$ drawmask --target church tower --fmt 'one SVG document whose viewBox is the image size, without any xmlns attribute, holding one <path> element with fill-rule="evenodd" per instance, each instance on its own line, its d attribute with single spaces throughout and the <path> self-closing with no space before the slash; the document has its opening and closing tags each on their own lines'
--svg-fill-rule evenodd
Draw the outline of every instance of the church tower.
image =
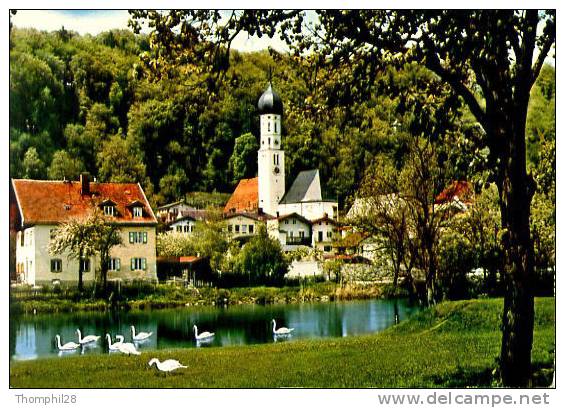
<svg viewBox="0 0 565 408">
<path fill-rule="evenodd" d="M 263 94 L 262 94 L 258 102 L 258 109 L 260 117 L 260 147 L 258 153 L 258 195 L 259 200 L 258 207 L 262 209 L 265 213 L 276 216 L 278 205 L 285 193 L 285 179 L 284 152 L 281 148 L 281 122 L 283 107 L 282 101 L 279 95 L 273 91 L 271 83 Z"/>
</svg>

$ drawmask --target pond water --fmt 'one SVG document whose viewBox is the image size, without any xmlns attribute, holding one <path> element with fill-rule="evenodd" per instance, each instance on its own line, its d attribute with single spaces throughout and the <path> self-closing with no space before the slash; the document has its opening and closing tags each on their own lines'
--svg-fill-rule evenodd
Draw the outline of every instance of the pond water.
<svg viewBox="0 0 565 408">
<path fill-rule="evenodd" d="M 327 337 L 343 337 L 378 332 L 405 319 L 419 309 L 404 299 L 379 300 L 273 305 L 243 305 L 224 307 L 193 307 L 146 311 L 112 312 L 90 312 L 12 317 L 10 324 L 10 358 L 19 360 L 92 353 L 109 353 L 104 334 L 110 333 L 113 340 L 117 334 L 122 334 L 127 342 L 132 341 L 130 325 L 134 325 L 137 331 L 154 332 L 148 340 L 135 343 L 139 350 L 196 347 L 214 347 L 242 345 Z M 102 337 L 92 346 L 80 348 L 75 351 L 60 353 L 56 345 L 55 336 L 60 333 L 62 344 L 71 341 L 78 342 L 76 331 L 78 327 L 84 336 L 94 334 Z M 203 343 L 194 339 L 193 325 L 197 325 L 199 332 L 206 331 L 216 332 L 212 340 Z M 294 328 L 291 336 L 273 336 L 271 319 L 276 319 L 277 327 L 283 326 Z"/>
</svg>

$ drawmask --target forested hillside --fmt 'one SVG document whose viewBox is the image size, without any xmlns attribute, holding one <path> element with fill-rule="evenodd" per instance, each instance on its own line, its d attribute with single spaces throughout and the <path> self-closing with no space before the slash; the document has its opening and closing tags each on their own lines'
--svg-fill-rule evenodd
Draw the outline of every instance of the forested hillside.
<svg viewBox="0 0 565 408">
<path fill-rule="evenodd" d="M 449 130 L 436 137 L 444 185 L 453 179 L 487 180 L 482 164 L 485 154 L 481 147 L 473 145 L 467 135 L 481 131 L 464 108 L 448 112 L 428 112 L 418 100 L 419 96 L 407 97 L 407 92 L 420 84 L 425 87 L 438 80 L 422 67 L 412 65 L 399 70 L 391 68 L 384 73 L 371 97 L 356 104 L 340 105 L 341 97 L 317 93 L 321 73 L 313 80 L 311 70 L 288 56 L 271 52 L 239 53 L 233 50 L 229 68 L 216 92 L 207 91 L 206 82 L 194 87 L 199 71 L 185 73 L 193 79 L 185 82 L 176 78 L 150 81 L 145 78 L 139 56 L 150 49 L 147 38 L 124 30 L 106 32 L 96 36 L 81 36 L 63 29 L 50 33 L 14 27 L 10 34 L 10 175 L 15 178 L 76 179 L 81 171 L 88 171 L 100 181 L 140 181 L 154 204 L 160 204 L 183 197 L 188 191 L 231 192 L 240 178 L 254 176 L 257 170 L 256 155 L 259 119 L 256 113 L 256 102 L 266 86 L 271 68 L 273 86 L 282 97 L 285 105 L 283 124 L 283 147 L 286 153 L 287 182 L 291 182 L 299 171 L 318 167 L 328 195 L 338 198 L 342 205 L 350 203 L 367 169 L 378 155 L 386 154 L 401 168 L 406 150 L 405 134 L 431 134 L 438 128 Z M 555 178 L 555 72 L 553 67 L 545 66 L 532 93 L 528 127 L 529 158 L 531 166 L 545 192 L 551 191 Z M 339 89 L 339 76 L 326 77 Z M 449 126 L 435 126 L 438 120 L 450 121 Z M 354 93 L 354 88 L 339 91 Z"/>
</svg>

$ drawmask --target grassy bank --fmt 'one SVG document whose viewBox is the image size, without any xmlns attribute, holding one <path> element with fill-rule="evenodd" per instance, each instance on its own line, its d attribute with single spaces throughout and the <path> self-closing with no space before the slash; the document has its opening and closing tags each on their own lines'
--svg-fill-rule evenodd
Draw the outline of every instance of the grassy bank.
<svg viewBox="0 0 565 408">
<path fill-rule="evenodd" d="M 396 326 L 378 334 L 346 338 L 302 341 L 262 345 L 218 348 L 185 349 L 145 352 L 140 356 L 130 357 L 118 355 L 104 356 L 88 355 L 10 363 L 10 386 L 21 388 L 37 387 L 41 388 L 166 387 L 189 388 L 212 387 L 467 387 L 496 385 L 492 373 L 496 356 L 499 352 L 501 338 L 500 327 L 502 299 L 483 299 L 454 302 L 446 302 L 420 313 Z M 537 298 L 533 354 L 535 370 L 535 386 L 546 386 L 551 382 L 555 345 L 555 303 L 553 298 Z M 147 363 L 153 356 L 161 359 L 174 358 L 188 365 L 188 369 L 166 377 L 148 368 Z"/>
<path fill-rule="evenodd" d="M 157 284 L 124 285 L 119 292 L 115 292 L 104 298 L 89 297 L 88 292 L 80 298 L 74 288 L 62 290 L 55 292 L 50 289 L 35 291 L 21 289 L 13 291 L 10 304 L 12 313 L 45 313 L 83 311 L 106 310 L 111 308 L 134 309 L 152 309 L 204 305 L 229 304 L 264 304 L 363 299 L 371 298 L 388 297 L 394 295 L 391 285 L 348 285 L 344 286 L 331 282 L 314 282 L 301 285 L 284 287 L 258 287 L 223 289 L 213 288 L 204 288 L 194 289 L 171 285 Z"/>
</svg>

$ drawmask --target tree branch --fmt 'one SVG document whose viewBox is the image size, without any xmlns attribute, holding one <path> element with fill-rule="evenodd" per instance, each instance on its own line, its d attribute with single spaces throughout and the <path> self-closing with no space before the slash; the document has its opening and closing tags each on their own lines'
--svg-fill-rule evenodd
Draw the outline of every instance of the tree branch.
<svg viewBox="0 0 565 408">
<path fill-rule="evenodd" d="M 425 63 L 426 67 L 438 75 L 442 79 L 445 81 L 454 89 L 457 94 L 461 96 L 479 123 L 486 129 L 486 115 L 476 98 L 469 88 L 463 84 L 457 76 L 445 69 L 441 64 L 437 56 L 434 52 L 429 52 L 426 57 Z"/>
<path fill-rule="evenodd" d="M 539 75 L 542 67 L 551 47 L 555 41 L 555 20 L 548 20 L 544 29 L 543 37 L 545 37 L 542 45 L 537 59 L 532 69 L 531 77 L 530 79 L 529 88 L 531 88 Z"/>
</svg>

